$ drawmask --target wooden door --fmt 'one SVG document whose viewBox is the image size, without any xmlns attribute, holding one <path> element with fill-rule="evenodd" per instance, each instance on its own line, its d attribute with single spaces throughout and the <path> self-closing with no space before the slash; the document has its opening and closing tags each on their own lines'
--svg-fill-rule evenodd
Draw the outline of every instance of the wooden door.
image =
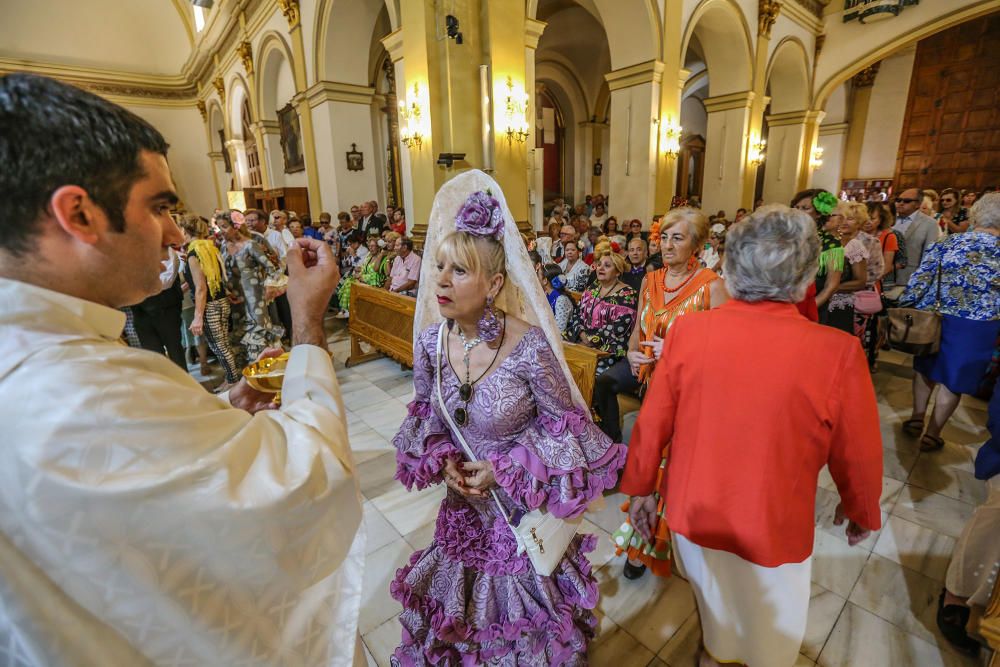
<svg viewBox="0 0 1000 667">
<path fill-rule="evenodd" d="M 693 135 L 682 142 L 680 155 L 678 157 L 676 193 L 681 197 L 688 198 L 693 195 L 701 196 L 704 171 L 705 140 L 699 135 Z"/>
<path fill-rule="evenodd" d="M 895 192 L 911 187 L 981 189 L 1000 180 L 1000 49 L 1000 12 L 961 24 L 918 42 L 896 167 Z"/>
</svg>

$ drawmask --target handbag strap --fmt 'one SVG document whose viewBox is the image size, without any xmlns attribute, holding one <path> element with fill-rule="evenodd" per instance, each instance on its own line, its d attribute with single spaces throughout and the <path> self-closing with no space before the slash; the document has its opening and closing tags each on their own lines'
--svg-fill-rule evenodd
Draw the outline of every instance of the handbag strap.
<svg viewBox="0 0 1000 667">
<path fill-rule="evenodd" d="M 436 347 L 435 382 L 436 394 L 438 405 L 443 416 L 452 433 L 456 438 L 467 457 L 473 462 L 480 461 L 468 445 L 464 437 L 453 420 L 445 404 L 442 389 L 441 371 L 442 367 L 442 351 L 447 332 L 447 321 L 441 323 L 438 334 Z M 512 531 L 516 535 L 511 517 L 494 490 L 491 489 L 490 493 L 500 513 Z"/>
</svg>

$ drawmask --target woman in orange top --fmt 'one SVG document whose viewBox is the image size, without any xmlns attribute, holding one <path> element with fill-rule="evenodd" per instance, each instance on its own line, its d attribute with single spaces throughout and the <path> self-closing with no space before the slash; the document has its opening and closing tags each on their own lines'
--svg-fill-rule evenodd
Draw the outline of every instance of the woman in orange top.
<svg viewBox="0 0 1000 667">
<path fill-rule="evenodd" d="M 723 283 L 713 271 L 700 267 L 696 253 L 703 247 L 709 232 L 709 222 L 700 210 L 684 207 L 671 210 L 663 219 L 660 229 L 660 244 L 664 268 L 648 273 L 641 286 L 637 324 L 633 331 L 626 360 L 618 363 L 599 377 L 595 386 L 595 408 L 601 419 L 601 427 L 615 442 L 621 439 L 617 394 L 638 391 L 646 384 L 662 347 L 662 338 L 680 315 L 719 306 L 728 298 Z M 645 542 L 627 523 L 614 536 L 618 553 L 628 550 L 630 561 L 625 567 L 625 577 L 636 578 L 642 575 L 648 564 L 657 575 L 669 576 L 669 535 L 665 523 L 657 529 L 657 538 L 652 545 Z M 627 512 L 627 503 L 622 509 Z"/>
<path fill-rule="evenodd" d="M 782 206 L 765 206 L 728 231 L 725 261 L 726 287 L 732 298 L 719 308 L 678 318 L 668 332 L 630 443 L 620 491 L 632 496 L 631 519 L 640 533 L 652 539 L 658 522 L 656 491 L 664 496 L 675 568 L 690 582 L 697 604 L 705 649 L 700 664 L 734 663 L 760 667 L 791 667 L 798 657 L 808 614 L 817 481 L 820 470 L 827 465 L 840 495 L 836 524 L 848 519 L 847 540 L 853 546 L 881 526 L 879 501 L 882 488 L 882 449 L 877 405 L 864 354 L 853 335 L 807 321 L 795 308 L 816 274 L 820 246 L 810 217 Z M 665 470 L 660 465 L 664 445 L 669 445 Z"/>
</svg>

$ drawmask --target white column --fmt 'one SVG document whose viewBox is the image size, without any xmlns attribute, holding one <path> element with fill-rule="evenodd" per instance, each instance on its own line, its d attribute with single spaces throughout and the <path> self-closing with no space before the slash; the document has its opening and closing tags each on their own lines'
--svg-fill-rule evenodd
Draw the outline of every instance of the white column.
<svg viewBox="0 0 1000 667">
<path fill-rule="evenodd" d="M 816 118 L 817 112 L 809 111 L 798 111 L 767 116 L 768 128 L 768 139 L 763 189 L 762 197 L 766 203 L 778 203 L 787 204 L 797 191 L 798 179 L 804 164 L 809 162 L 807 142 L 808 138 L 808 123 Z"/>
<path fill-rule="evenodd" d="M 661 80 L 664 64 L 656 60 L 613 71 L 605 76 L 611 92 L 610 138 L 610 154 L 605 170 L 608 177 L 608 193 L 611 212 L 620 220 L 634 218 L 649 220 L 654 213 L 656 168 L 657 164 L 655 126 L 652 119 L 658 118 Z"/>
<path fill-rule="evenodd" d="M 349 209 L 352 203 L 377 199 L 379 192 L 378 184 L 382 176 L 376 159 L 371 107 L 374 92 L 373 88 L 351 84 L 323 81 L 310 88 L 308 94 L 317 145 L 317 166 L 319 171 L 321 199 L 332 213 Z M 363 154 L 363 169 L 359 171 L 348 171 L 346 154 L 352 150 L 352 145 Z"/>
<path fill-rule="evenodd" d="M 847 122 L 820 125 L 817 146 L 823 149 L 823 164 L 812 173 L 811 187 L 825 189 L 838 196 L 841 186 L 849 126 Z"/>
<path fill-rule="evenodd" d="M 262 188 L 267 190 L 286 186 L 285 178 L 284 160 L 280 137 L 280 126 L 277 120 L 262 120 L 252 126 L 257 140 L 257 150 L 262 169 Z"/>
<path fill-rule="evenodd" d="M 574 148 L 575 163 L 573 167 L 575 171 L 573 198 L 573 204 L 583 203 L 586 195 L 591 193 L 593 176 L 594 150 L 594 139 L 596 123 L 587 121 L 578 123 Z"/>
<path fill-rule="evenodd" d="M 209 152 L 208 156 L 211 162 L 211 169 L 217 197 L 217 207 L 222 208 L 227 208 L 227 193 L 229 189 L 230 181 L 230 175 L 225 169 L 225 164 L 224 157 L 222 152 Z"/>
<path fill-rule="evenodd" d="M 526 17 L 525 26 L 525 90 L 528 97 L 527 113 L 529 133 L 527 141 L 528 153 L 527 165 L 529 222 L 534 230 L 544 230 L 544 152 L 540 149 L 536 149 L 536 93 L 535 56 L 538 43 L 547 23 Z"/>
<path fill-rule="evenodd" d="M 750 120 L 750 109 L 754 96 L 752 90 L 704 99 L 707 115 L 706 148 L 702 203 L 703 210 L 713 212 L 723 209 L 730 218 L 741 205 L 745 170 L 747 159 L 748 135 Z"/>
<path fill-rule="evenodd" d="M 249 186 L 249 168 L 246 153 L 245 144 L 242 139 L 232 139 L 227 141 L 225 146 L 230 154 L 230 161 L 233 170 L 234 182 L 236 189 L 241 189 Z"/>
</svg>

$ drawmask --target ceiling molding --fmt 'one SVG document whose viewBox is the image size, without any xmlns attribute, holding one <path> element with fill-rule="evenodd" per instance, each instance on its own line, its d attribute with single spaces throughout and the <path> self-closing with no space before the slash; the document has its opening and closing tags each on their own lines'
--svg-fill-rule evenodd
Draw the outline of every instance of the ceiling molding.
<svg viewBox="0 0 1000 667">
<path fill-rule="evenodd" d="M 139 98 L 147 100 L 172 100 L 185 106 L 193 105 L 198 93 L 197 87 L 189 83 L 181 76 L 148 75 L 58 64 L 7 58 L 0 58 L 0 73 L 26 72 L 46 76 L 69 83 L 109 98 L 113 96 L 119 98 Z"/>
</svg>

